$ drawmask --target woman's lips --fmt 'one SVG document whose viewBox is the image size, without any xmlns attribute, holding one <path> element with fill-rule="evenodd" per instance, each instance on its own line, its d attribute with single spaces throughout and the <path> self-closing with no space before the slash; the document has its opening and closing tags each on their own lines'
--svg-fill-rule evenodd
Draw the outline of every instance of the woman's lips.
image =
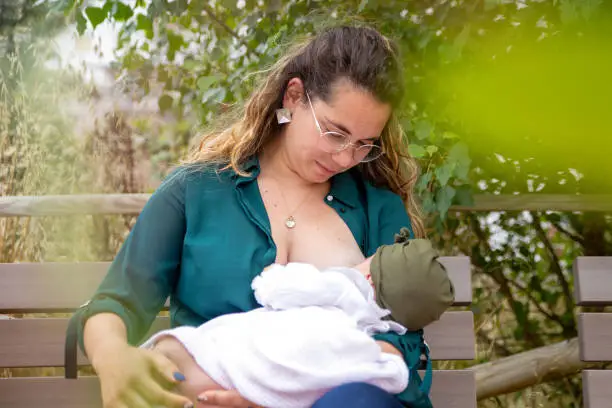
<svg viewBox="0 0 612 408">
<path fill-rule="evenodd" d="M 318 162 L 317 163 L 317 164 L 324 172 L 329 174 L 332 175 L 336 173 L 337 172 L 330 169 L 322 164 Z"/>
</svg>

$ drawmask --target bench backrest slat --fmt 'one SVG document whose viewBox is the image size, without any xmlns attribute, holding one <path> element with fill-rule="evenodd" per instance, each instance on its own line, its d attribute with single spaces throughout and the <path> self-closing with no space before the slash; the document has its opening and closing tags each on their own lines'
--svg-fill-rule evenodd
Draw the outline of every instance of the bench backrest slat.
<svg viewBox="0 0 612 408">
<path fill-rule="evenodd" d="M 61 311 L 73 311 L 90 298 L 105 275 L 110 264 L 109 262 L 84 262 L 82 263 L 5 263 L 0 265 L 0 313 L 46 312 Z M 441 262 L 446 266 L 455 287 L 456 295 L 455 305 L 466 305 L 471 304 L 472 296 L 470 262 L 469 257 L 441 257 Z"/>
<path fill-rule="evenodd" d="M 612 361 L 612 313 L 580 313 L 578 317 L 579 344 L 581 361 L 589 362 Z"/>
<path fill-rule="evenodd" d="M 577 305 L 586 306 L 600 306 L 612 304 L 612 257 L 578 257 L 573 263 L 575 298 Z"/>
<path fill-rule="evenodd" d="M 612 305 L 612 257 L 578 257 L 574 262 L 573 267 L 576 304 L 582 306 L 603 306 Z M 584 312 L 578 314 L 578 327 L 580 358 L 586 362 L 599 362 L 612 361 L 612 313 L 600 313 Z M 585 370 L 582 375 L 583 383 L 584 407 L 589 408 L 609 407 L 612 399 L 612 370 Z"/>
<path fill-rule="evenodd" d="M 584 403 L 584 408 L 608 408 L 612 406 L 612 370 L 584 370 L 582 374 L 583 387 Z"/>
</svg>

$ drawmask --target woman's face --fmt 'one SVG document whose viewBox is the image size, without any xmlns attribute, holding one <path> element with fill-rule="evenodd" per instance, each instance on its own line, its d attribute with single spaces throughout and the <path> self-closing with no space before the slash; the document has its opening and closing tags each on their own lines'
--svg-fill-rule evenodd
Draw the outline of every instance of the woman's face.
<svg viewBox="0 0 612 408">
<path fill-rule="evenodd" d="M 292 121 L 287 124 L 283 136 L 286 155 L 292 169 L 307 181 L 318 183 L 324 182 L 333 176 L 357 165 L 360 161 L 354 157 L 355 145 L 372 144 L 377 142 L 391 114 L 390 105 L 379 102 L 371 94 L 356 87 L 346 80 L 341 80 L 332 86 L 331 96 L 328 103 L 311 95 L 312 106 L 308 103 L 304 104 L 304 89 L 299 79 L 291 80 L 285 96 L 284 106 L 292 111 Z M 346 135 L 352 144 L 343 151 L 330 153 L 316 125 L 315 115 L 323 132 L 332 131 Z"/>
</svg>

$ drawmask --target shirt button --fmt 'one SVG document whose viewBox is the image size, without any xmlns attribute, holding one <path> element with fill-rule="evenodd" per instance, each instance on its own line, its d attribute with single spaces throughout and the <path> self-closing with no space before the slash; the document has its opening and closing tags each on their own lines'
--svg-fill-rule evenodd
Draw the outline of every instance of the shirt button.
<svg viewBox="0 0 612 408">
<path fill-rule="evenodd" d="M 347 212 L 346 211 L 346 210 L 343 206 L 341 209 L 340 207 L 340 212 L 343 213 Z"/>
<path fill-rule="evenodd" d="M 326 197 L 327 201 L 331 202 L 333 200 L 333 196 L 331 195 L 329 195 Z"/>
</svg>

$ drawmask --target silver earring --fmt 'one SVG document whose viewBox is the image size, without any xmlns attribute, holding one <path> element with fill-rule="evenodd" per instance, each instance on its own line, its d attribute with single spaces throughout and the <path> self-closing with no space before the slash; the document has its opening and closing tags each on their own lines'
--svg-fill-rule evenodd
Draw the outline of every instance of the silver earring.
<svg viewBox="0 0 612 408">
<path fill-rule="evenodd" d="M 288 109 L 284 108 L 281 108 L 276 110 L 276 115 L 278 123 L 281 124 L 287 123 L 291 122 L 291 113 Z"/>
</svg>

